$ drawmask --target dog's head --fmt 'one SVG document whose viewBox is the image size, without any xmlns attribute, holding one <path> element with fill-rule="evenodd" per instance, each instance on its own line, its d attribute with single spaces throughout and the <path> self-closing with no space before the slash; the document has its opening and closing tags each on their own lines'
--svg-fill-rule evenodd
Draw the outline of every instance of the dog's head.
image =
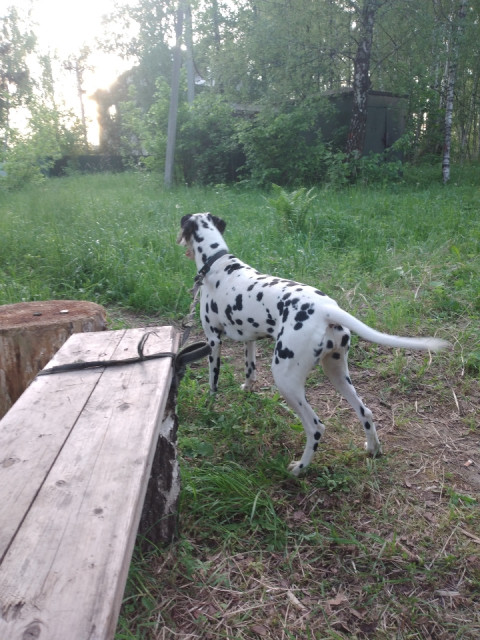
<svg viewBox="0 0 480 640">
<path fill-rule="evenodd" d="M 186 255 L 190 258 L 194 259 L 193 242 L 202 242 L 203 238 L 202 234 L 209 230 L 215 230 L 223 234 L 226 227 L 226 222 L 220 218 L 209 213 L 197 213 L 183 216 L 180 223 L 181 229 L 177 238 L 177 244 L 187 247 Z"/>
</svg>

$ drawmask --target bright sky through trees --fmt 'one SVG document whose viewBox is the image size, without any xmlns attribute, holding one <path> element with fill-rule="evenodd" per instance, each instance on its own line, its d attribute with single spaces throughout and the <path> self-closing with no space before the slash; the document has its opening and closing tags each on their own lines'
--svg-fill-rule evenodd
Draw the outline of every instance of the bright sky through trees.
<svg viewBox="0 0 480 640">
<path fill-rule="evenodd" d="M 95 50 L 95 40 L 104 37 L 106 27 L 102 22 L 102 17 L 112 12 L 115 5 L 127 0 L 84 0 L 77 2 L 62 0 L 11 0 L 18 9 L 28 10 L 31 6 L 31 17 L 34 32 L 37 37 L 39 50 L 43 53 L 56 56 L 61 60 L 77 55 L 84 45 L 93 50 L 88 62 L 94 70 L 85 72 L 84 87 L 88 98 L 96 89 L 106 88 L 117 78 L 119 74 L 131 65 L 117 56 L 105 54 Z M 58 69 L 55 77 L 59 92 L 67 107 L 71 108 L 78 114 L 79 108 L 74 75 Z M 86 99 L 85 105 L 89 127 L 89 140 L 95 144 L 97 135 L 96 110 L 96 102 Z M 10 6 L 10 0 L 0 0 L 0 5 Z"/>
</svg>

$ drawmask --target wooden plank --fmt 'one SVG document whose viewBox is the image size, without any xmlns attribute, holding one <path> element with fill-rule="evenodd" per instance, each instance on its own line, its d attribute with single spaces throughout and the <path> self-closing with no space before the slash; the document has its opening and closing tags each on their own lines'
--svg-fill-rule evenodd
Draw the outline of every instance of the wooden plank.
<svg viewBox="0 0 480 640">
<path fill-rule="evenodd" d="M 35 638 L 42 640 L 105 640 L 113 637 L 158 433 L 172 376 L 171 359 L 165 358 L 136 364 L 104 369 L 93 389 L 79 418 L 71 431 L 5 556 L 0 569 L 0 638 L 12 640 Z M 124 335 L 112 357 L 133 357 L 142 330 L 130 330 Z M 155 351 L 170 351 L 177 349 L 176 336 L 172 328 L 157 328 L 158 337 L 150 347 Z"/>
<path fill-rule="evenodd" d="M 46 477 L 57 455 L 71 431 L 82 409 L 101 375 L 103 369 L 68 373 L 57 376 L 46 376 L 35 379 L 25 392 L 0 422 L 0 561 L 4 555 L 13 535 L 23 520 L 39 488 Z M 123 336 L 123 332 L 96 332 L 89 334 L 87 348 L 82 334 L 73 334 L 46 367 L 84 359 L 111 359 Z"/>
</svg>

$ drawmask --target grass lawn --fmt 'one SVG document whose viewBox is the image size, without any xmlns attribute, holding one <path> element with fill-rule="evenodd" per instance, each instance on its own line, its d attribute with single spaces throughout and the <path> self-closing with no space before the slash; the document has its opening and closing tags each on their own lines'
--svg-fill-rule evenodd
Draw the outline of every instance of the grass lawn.
<svg viewBox="0 0 480 640">
<path fill-rule="evenodd" d="M 180 387 L 178 445 L 183 477 L 177 541 L 148 555 L 134 554 L 116 640 L 207 639 L 333 640 L 342 638 L 405 639 L 477 639 L 480 635 L 480 440 L 480 167 L 453 170 L 452 181 L 446 188 L 432 179 L 427 170 L 409 170 L 401 183 L 382 187 L 355 187 L 339 191 L 263 192 L 227 187 L 163 190 L 152 175 L 70 176 L 16 193 L 0 193 L 0 304 L 47 298 L 78 298 L 96 301 L 108 307 L 110 328 L 177 322 L 188 312 L 194 267 L 175 243 L 181 214 L 208 210 L 228 221 L 225 236 L 231 251 L 259 270 L 318 286 L 348 310 L 379 330 L 408 335 L 434 335 L 451 340 L 454 350 L 435 355 L 388 349 L 354 339 L 350 357 L 352 380 L 374 414 L 385 455 L 373 461 L 362 454 L 363 434 L 354 414 L 317 369 L 309 379 L 307 396 L 327 427 L 322 445 L 305 475 L 296 480 L 286 472 L 287 463 L 303 450 L 303 428 L 274 388 L 269 369 L 272 347 L 267 341 L 259 346 L 257 393 L 242 393 L 243 346 L 226 341 L 218 395 L 211 401 L 204 362 L 190 367 Z"/>
</svg>

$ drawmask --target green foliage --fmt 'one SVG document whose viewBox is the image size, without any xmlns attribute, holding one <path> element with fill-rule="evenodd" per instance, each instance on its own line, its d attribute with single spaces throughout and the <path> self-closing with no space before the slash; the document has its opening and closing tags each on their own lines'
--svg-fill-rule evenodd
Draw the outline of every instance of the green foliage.
<svg viewBox="0 0 480 640">
<path fill-rule="evenodd" d="M 24 105 L 32 93 L 32 86 L 29 68 L 28 57 L 34 49 L 36 39 L 33 33 L 28 29 L 17 8 L 11 5 L 5 14 L 0 16 L 0 131 L 3 143 L 8 141 L 10 112 L 15 108 Z"/>
<path fill-rule="evenodd" d="M 164 168 L 168 119 L 170 89 L 165 79 L 161 77 L 156 81 L 156 89 L 152 103 L 146 111 L 138 104 L 137 90 L 133 85 L 130 89 L 130 99 L 119 104 L 119 122 L 121 122 L 121 138 L 120 151 L 127 164 L 134 163 L 135 157 L 139 164 L 157 172 L 162 172 Z"/>
<path fill-rule="evenodd" d="M 267 108 L 262 110 L 252 119 L 238 122 L 239 138 L 246 156 L 246 168 L 253 184 L 264 186 L 273 183 L 288 186 L 310 185 L 320 182 L 325 172 L 324 159 L 324 146 L 318 136 L 312 134 L 316 114 L 309 104 L 304 107 L 290 108 L 281 113 Z"/>
<path fill-rule="evenodd" d="M 63 114 L 40 103 L 31 103 L 30 107 L 31 115 L 28 122 L 28 130 L 22 135 L 12 132 L 9 147 L 4 151 L 2 166 L 6 176 L 0 177 L 0 188 L 19 189 L 31 183 L 36 185 L 43 180 L 56 160 L 67 154 L 76 153 L 82 146 L 82 134 L 79 127 L 75 128 L 76 119 L 70 114 Z"/>
<path fill-rule="evenodd" d="M 205 92 L 196 97 L 193 103 L 184 108 L 183 121 L 178 135 L 177 156 L 183 171 L 185 181 L 189 184 L 218 184 L 232 182 L 235 178 L 235 166 L 238 162 L 240 153 L 236 136 L 231 104 L 218 94 Z"/>
</svg>

